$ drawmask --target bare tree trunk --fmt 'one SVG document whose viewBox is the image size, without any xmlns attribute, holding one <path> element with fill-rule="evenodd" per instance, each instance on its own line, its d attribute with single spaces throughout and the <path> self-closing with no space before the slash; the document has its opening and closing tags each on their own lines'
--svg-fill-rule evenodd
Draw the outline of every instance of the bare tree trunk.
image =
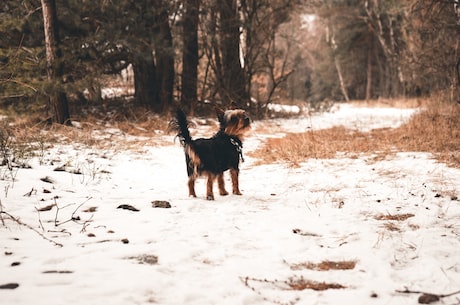
<svg viewBox="0 0 460 305">
<path fill-rule="evenodd" d="M 148 107 L 152 109 L 158 109 L 160 104 L 159 89 L 156 85 L 156 68 L 154 63 L 152 51 L 147 50 L 145 52 L 135 55 L 132 61 L 133 63 L 134 80 L 135 94 L 135 100 L 137 104 Z"/>
<path fill-rule="evenodd" d="M 181 96 L 181 104 L 189 107 L 191 116 L 193 115 L 197 100 L 197 77 L 198 69 L 197 71 L 198 61 L 198 24 L 199 0 L 185 0 L 184 7 L 185 10 L 183 24 L 183 46 L 182 67 L 183 65 L 182 73 Z"/>
<path fill-rule="evenodd" d="M 62 64 L 58 63 L 61 56 L 59 48 L 59 42 L 56 5 L 55 0 L 41 0 L 43 16 L 44 31 L 47 68 L 47 76 L 50 81 L 55 84 L 60 84 L 62 75 Z M 53 122 L 61 124 L 71 125 L 68 103 L 66 94 L 59 88 L 50 93 L 49 104 L 53 114 L 52 118 Z"/>
<path fill-rule="evenodd" d="M 372 53 L 373 40 L 371 36 L 370 41 L 371 39 L 371 43 L 367 53 L 367 77 L 366 90 L 366 94 L 365 98 L 367 102 L 368 101 L 371 99 L 372 81 L 372 75 L 373 77 L 372 70 Z"/>
<path fill-rule="evenodd" d="M 338 74 L 338 75 L 341 91 L 346 101 L 349 102 L 349 98 L 348 95 L 344 81 L 341 69 L 340 64 L 336 56 L 334 59 L 335 66 Z"/>
<path fill-rule="evenodd" d="M 395 32 L 394 30 L 395 26 L 392 15 L 382 15 L 380 12 L 380 0 L 374 0 L 370 1 L 366 1 L 365 9 L 368 17 L 371 23 L 375 29 L 374 33 L 385 56 L 386 62 L 386 70 L 385 81 L 386 83 L 385 90 L 380 92 L 381 94 L 389 97 L 393 97 L 399 95 L 404 82 L 401 66 L 397 59 L 398 55 L 397 53 Z"/>
<path fill-rule="evenodd" d="M 330 37 L 326 38 L 330 44 L 330 48 L 331 47 L 333 51 L 333 55 L 332 55 L 336 69 L 338 75 L 340 88 L 342 93 L 342 94 L 347 102 L 349 102 L 349 99 L 344 80 L 339 60 L 338 59 L 338 55 L 334 53 L 336 51 L 338 47 L 335 40 L 335 31 L 333 27 L 334 26 L 331 26 L 327 28 L 327 33 L 330 33 Z"/>
<path fill-rule="evenodd" d="M 235 102 L 238 104 L 249 102 L 249 94 L 246 90 L 246 84 L 245 75 L 240 60 L 240 22 L 238 12 L 237 0 L 224 0 L 219 3 L 220 13 L 220 41 L 221 39 L 220 52 L 222 57 L 223 79 L 223 90 L 221 90 L 222 99 L 228 104 L 231 102 Z"/>
<path fill-rule="evenodd" d="M 173 103 L 173 96 L 175 71 L 174 64 L 174 51 L 171 30 L 169 23 L 169 16 L 166 7 L 168 6 L 162 1 L 153 1 L 157 14 L 155 20 L 154 34 L 155 36 L 155 54 L 157 75 L 156 79 L 160 88 L 160 96 L 161 104 L 154 108 L 155 111 L 160 112 L 166 111 Z"/>
<path fill-rule="evenodd" d="M 455 58 L 458 58 L 457 61 L 455 68 L 453 70 L 451 90 L 451 99 L 452 101 L 457 98 L 458 93 L 457 95 L 456 93 L 458 89 L 458 85 L 460 84 L 460 77 L 459 73 L 460 59 L 458 55 L 459 43 L 459 41 L 457 41 L 455 51 Z"/>
</svg>

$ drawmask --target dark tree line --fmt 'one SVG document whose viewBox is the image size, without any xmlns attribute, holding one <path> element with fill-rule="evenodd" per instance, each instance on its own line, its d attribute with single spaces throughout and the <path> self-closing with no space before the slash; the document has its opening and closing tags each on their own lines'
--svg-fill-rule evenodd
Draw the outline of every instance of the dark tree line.
<svg viewBox="0 0 460 305">
<path fill-rule="evenodd" d="M 250 101 L 251 79 L 254 74 L 253 53 L 266 48 L 268 53 L 273 51 L 267 42 L 255 39 L 259 29 L 251 28 L 253 20 L 267 18 L 273 24 L 267 29 L 276 30 L 274 25 L 286 21 L 288 13 L 298 4 L 292 0 L 259 1 L 161 0 L 116 0 L 99 2 L 72 0 L 26 0 L 21 2 L 5 0 L 0 7 L 0 57 L 2 61 L 0 84 L 3 94 L 2 99 L 15 104 L 19 99 L 26 105 L 36 100 L 48 100 L 50 118 L 59 123 L 70 122 L 66 100 L 96 102 L 100 99 L 101 79 L 106 75 L 116 75 L 128 67 L 132 67 L 134 78 L 134 97 L 136 103 L 159 113 L 166 112 L 176 101 L 185 104 L 191 112 L 205 99 L 220 100 L 224 105 L 233 102 L 246 105 Z"/>
<path fill-rule="evenodd" d="M 269 104 L 281 99 L 314 103 L 329 100 L 369 99 L 424 95 L 439 91 L 448 92 L 452 100 L 457 97 L 458 77 L 455 69 L 459 56 L 459 27 L 453 1 L 431 0 L 386 1 L 382 0 L 174 0 L 121 0 L 101 1 L 79 0 L 4 0 L 0 6 L 0 103 L 18 108 L 42 111 L 45 104 L 51 120 L 61 123 L 70 123 L 69 102 L 76 107 L 81 103 L 97 103 L 101 101 L 101 88 L 105 80 L 130 68 L 133 72 L 134 101 L 138 105 L 162 114 L 178 103 L 192 112 L 204 105 L 207 100 L 221 102 L 224 107 L 232 102 L 248 107 L 258 115 L 264 116 Z"/>
</svg>

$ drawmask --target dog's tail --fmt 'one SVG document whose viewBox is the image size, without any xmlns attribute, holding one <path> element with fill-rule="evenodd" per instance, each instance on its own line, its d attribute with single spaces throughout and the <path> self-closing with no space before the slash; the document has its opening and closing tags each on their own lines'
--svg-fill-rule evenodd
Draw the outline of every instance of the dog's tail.
<svg viewBox="0 0 460 305">
<path fill-rule="evenodd" d="M 177 109 L 175 118 L 169 123 L 169 130 L 176 132 L 182 146 L 184 146 L 192 141 L 189 130 L 189 122 L 188 122 L 185 114 L 181 109 Z"/>
</svg>

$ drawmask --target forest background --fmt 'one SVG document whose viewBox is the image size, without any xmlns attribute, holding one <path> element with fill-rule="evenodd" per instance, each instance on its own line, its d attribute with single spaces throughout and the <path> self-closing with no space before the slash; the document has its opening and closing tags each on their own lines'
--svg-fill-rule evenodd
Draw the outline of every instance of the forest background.
<svg viewBox="0 0 460 305">
<path fill-rule="evenodd" d="M 37 113 L 51 122 L 70 124 L 72 115 L 89 105 L 100 105 L 104 103 L 103 87 L 126 85 L 125 95 L 117 105 L 132 105 L 159 114 L 165 114 L 178 105 L 188 110 L 190 114 L 199 113 L 210 103 L 219 103 L 224 107 L 234 102 L 250 111 L 255 118 L 267 117 L 270 103 L 305 103 L 314 108 L 320 108 L 325 102 L 380 99 L 437 95 L 448 101 L 458 101 L 459 29 L 456 0 L 405 0 L 401 1 L 379 0 L 160 0 L 106 0 L 102 1 L 80 0 L 4 0 L 0 6 L 0 101 L 2 108 L 25 114 Z"/>
</svg>

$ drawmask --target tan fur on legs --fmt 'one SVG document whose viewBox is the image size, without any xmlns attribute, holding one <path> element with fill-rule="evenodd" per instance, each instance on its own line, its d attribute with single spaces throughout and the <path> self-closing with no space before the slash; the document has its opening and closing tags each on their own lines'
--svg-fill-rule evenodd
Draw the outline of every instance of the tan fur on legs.
<svg viewBox="0 0 460 305">
<path fill-rule="evenodd" d="M 239 177 L 238 179 L 239 174 L 239 170 L 234 169 L 230 169 L 230 174 L 232 182 L 233 192 L 233 194 L 239 195 L 243 195 L 242 194 L 239 189 Z"/>
<path fill-rule="evenodd" d="M 213 185 L 215 177 L 216 176 L 211 173 L 207 173 L 207 197 L 206 195 L 207 200 L 214 200 L 213 187 Z"/>
<path fill-rule="evenodd" d="M 225 185 L 223 173 L 222 173 L 218 175 L 217 178 L 219 190 L 219 194 L 223 196 L 228 195 L 228 193 L 225 188 Z"/>
<path fill-rule="evenodd" d="M 188 181 L 189 195 L 190 196 L 197 197 L 195 191 L 194 187 L 195 185 L 195 178 L 194 176 L 190 176 Z"/>
</svg>

